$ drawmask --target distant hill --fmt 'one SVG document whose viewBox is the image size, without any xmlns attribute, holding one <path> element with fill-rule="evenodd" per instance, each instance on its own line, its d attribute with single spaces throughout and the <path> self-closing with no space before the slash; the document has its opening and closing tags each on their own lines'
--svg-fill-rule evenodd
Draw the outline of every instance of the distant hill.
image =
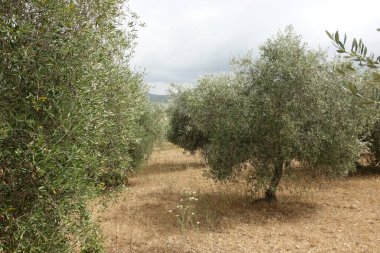
<svg viewBox="0 0 380 253">
<path fill-rule="evenodd" d="M 169 99 L 169 95 L 160 95 L 149 93 L 148 94 L 149 100 L 154 103 L 168 103 Z"/>
</svg>

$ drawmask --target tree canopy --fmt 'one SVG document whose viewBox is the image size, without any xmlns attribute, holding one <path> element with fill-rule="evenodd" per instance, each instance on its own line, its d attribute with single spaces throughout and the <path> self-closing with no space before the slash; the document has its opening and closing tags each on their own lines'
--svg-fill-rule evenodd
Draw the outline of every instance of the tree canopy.
<svg viewBox="0 0 380 253">
<path fill-rule="evenodd" d="M 79 248 L 84 252 L 97 252 L 102 250 L 96 226 L 91 223 L 86 206 L 87 200 L 107 187 L 111 187 L 125 182 L 126 173 L 136 168 L 145 158 L 151 149 L 155 131 L 146 94 L 147 89 L 143 83 L 141 74 L 133 72 L 129 66 L 138 27 L 138 17 L 128 9 L 123 0 L 109 0 L 99 1 L 91 0 L 71 1 L 59 0 L 55 1 L 27 0 L 14 1 L 4 0 L 0 5 L 0 112 L 0 251 L 11 252 L 72 252 Z M 121 28 L 121 22 L 128 22 L 128 29 Z"/>
<path fill-rule="evenodd" d="M 238 171 L 245 165 L 249 164 L 251 168 L 250 179 L 265 189 L 265 198 L 271 202 L 276 199 L 275 193 L 283 172 L 289 168 L 293 160 L 299 161 L 305 169 L 321 170 L 334 174 L 346 175 L 355 169 L 355 161 L 359 155 L 360 147 L 357 135 L 363 130 L 364 114 L 357 105 L 356 97 L 346 96 L 339 85 L 332 85 L 341 81 L 339 77 L 333 74 L 333 64 L 327 61 L 326 52 L 309 49 L 289 26 L 285 31 L 279 33 L 261 46 L 258 59 L 254 59 L 250 56 L 234 59 L 234 72 L 228 75 L 207 76 L 200 79 L 194 89 L 178 92 L 173 101 L 171 118 L 172 134 L 179 145 L 189 150 L 200 149 L 210 166 L 209 174 L 214 178 L 221 180 L 231 178 L 234 172 Z"/>
</svg>

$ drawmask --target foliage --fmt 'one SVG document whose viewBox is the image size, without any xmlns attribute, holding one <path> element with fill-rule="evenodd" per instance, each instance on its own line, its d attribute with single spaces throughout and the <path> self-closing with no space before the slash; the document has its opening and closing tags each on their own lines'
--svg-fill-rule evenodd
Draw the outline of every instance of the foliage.
<svg viewBox="0 0 380 253">
<path fill-rule="evenodd" d="M 343 56 L 346 61 L 342 64 L 338 65 L 336 69 L 338 73 L 343 74 L 350 72 L 356 72 L 358 68 L 364 68 L 371 76 L 368 78 L 365 86 L 360 86 L 356 83 L 351 82 L 347 82 L 345 85 L 353 94 L 371 102 L 372 101 L 380 101 L 379 89 L 380 91 L 380 74 L 378 70 L 380 66 L 380 56 L 376 57 L 373 53 L 369 53 L 368 48 L 361 39 L 357 40 L 355 37 L 352 41 L 351 49 L 350 50 L 346 48 L 347 35 L 345 34 L 342 40 L 338 31 L 331 33 L 327 31 L 325 32 L 332 41 L 334 46 L 337 48 L 337 52 Z M 370 94 L 366 93 L 369 88 L 372 92 Z M 380 28 L 376 30 L 380 32 Z"/>
<path fill-rule="evenodd" d="M 177 95 L 172 94 L 173 99 L 172 106 L 168 108 L 168 114 L 170 115 L 169 122 L 169 127 L 167 135 L 167 139 L 171 142 L 184 148 L 188 151 L 193 153 L 198 149 L 203 147 L 208 141 L 203 132 L 200 131 L 195 124 L 191 114 L 189 110 L 191 105 L 196 104 L 195 102 L 191 103 L 191 96 L 192 94 L 190 90 L 186 91 L 179 91 Z"/>
<path fill-rule="evenodd" d="M 373 126 L 368 137 L 369 141 L 369 147 L 373 154 L 375 159 L 374 163 L 379 163 L 380 161 L 380 121 L 377 121 Z"/>
<path fill-rule="evenodd" d="M 167 113 L 168 107 L 168 103 L 152 103 L 152 117 L 150 117 L 154 120 L 155 128 L 155 145 L 157 146 L 161 146 L 165 145 L 166 142 L 167 144 L 167 134 L 169 130 L 168 114 Z"/>
<path fill-rule="evenodd" d="M 354 38 L 352 41 L 350 50 L 346 48 L 347 35 L 345 34 L 342 40 L 338 31 L 331 33 L 327 31 L 325 32 L 332 41 L 334 46 L 337 48 L 337 52 L 342 55 L 345 61 L 336 66 L 335 70 L 342 76 L 353 75 L 358 75 L 362 81 L 346 79 L 342 84 L 342 86 L 347 88 L 352 94 L 363 99 L 363 103 L 370 105 L 374 103 L 379 103 L 380 99 L 380 75 L 379 71 L 380 65 L 380 56 L 376 57 L 373 53 L 369 53 L 368 48 L 361 39 L 358 40 Z M 364 137 L 369 140 L 371 150 L 375 156 L 376 162 L 380 161 L 380 128 L 378 111 L 373 111 L 371 118 L 377 121 L 372 126 L 369 135 Z M 380 32 L 380 28 L 376 30 Z"/>
<path fill-rule="evenodd" d="M 260 49 L 260 56 L 256 61 L 249 56 L 234 60 L 235 71 L 231 75 L 208 76 L 201 79 L 193 90 L 187 90 L 176 95 L 171 111 L 172 141 L 190 151 L 200 148 L 210 166 L 210 174 L 213 178 L 221 180 L 230 178 L 237 171 L 247 164 L 253 168 L 249 178 L 258 185 L 266 188 L 266 199 L 275 201 L 275 192 L 284 170 L 289 169 L 292 160 L 297 160 L 306 168 L 344 175 L 355 169 L 355 164 L 360 148 L 357 135 L 363 130 L 364 115 L 357 105 L 356 98 L 344 95 L 339 85 L 331 85 L 341 81 L 339 76 L 333 75 L 332 66 L 326 59 L 326 53 L 319 51 L 309 50 L 290 27 L 273 38 L 268 40 Z"/>
<path fill-rule="evenodd" d="M 123 7 L 124 0 L 106 0 L 102 1 L 88 0 L 74 1 L 26 0 L 16 1 L 2 0 L 0 6 L 0 50 L 2 57 L 0 61 L 0 165 L 0 251 L 13 252 L 72 252 L 80 247 L 83 252 L 101 252 L 100 238 L 86 211 L 86 201 L 103 189 L 107 172 L 116 169 L 124 173 L 136 167 L 143 159 L 151 148 L 152 134 L 144 132 L 152 127 L 145 90 L 140 75 L 130 71 L 128 64 L 136 36 L 137 16 Z M 128 21 L 129 27 L 126 31 L 119 28 L 124 18 Z"/>
</svg>

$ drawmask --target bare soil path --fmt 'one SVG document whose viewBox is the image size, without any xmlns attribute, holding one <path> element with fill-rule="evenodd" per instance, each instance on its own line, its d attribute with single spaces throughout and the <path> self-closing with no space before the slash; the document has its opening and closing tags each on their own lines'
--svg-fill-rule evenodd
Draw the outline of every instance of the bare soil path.
<svg viewBox="0 0 380 253">
<path fill-rule="evenodd" d="M 114 253 L 135 252 L 271 252 L 380 252 L 380 174 L 363 175 L 329 180 L 320 180 L 316 183 L 310 179 L 301 179 L 291 185 L 286 179 L 282 182 L 278 203 L 272 205 L 264 203 L 252 203 L 244 183 L 226 184 L 215 183 L 202 175 L 205 167 L 200 158 L 182 154 L 181 150 L 170 145 L 155 151 L 147 166 L 130 180 L 130 186 L 121 192 L 113 204 L 109 205 L 102 213 L 99 206 L 94 208 L 94 218 L 99 221 L 105 237 L 106 251 Z"/>
</svg>

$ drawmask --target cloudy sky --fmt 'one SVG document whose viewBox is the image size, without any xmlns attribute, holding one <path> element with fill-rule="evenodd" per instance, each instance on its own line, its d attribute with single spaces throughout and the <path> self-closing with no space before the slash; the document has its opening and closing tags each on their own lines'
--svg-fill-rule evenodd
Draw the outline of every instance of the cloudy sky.
<svg viewBox="0 0 380 253">
<path fill-rule="evenodd" d="M 376 53 L 380 54 L 380 32 L 375 32 L 380 26 L 380 0 L 364 0 L 360 1 L 342 0 L 289 0 L 285 1 L 277 0 L 129 0 L 130 9 L 136 12 L 147 26 L 139 31 L 138 45 L 132 64 L 136 69 L 145 71 L 145 82 L 151 86 L 151 93 L 166 94 L 171 83 L 188 85 L 195 82 L 198 77 L 205 74 L 230 71 L 229 60 L 234 56 L 243 55 L 250 49 L 255 54 L 259 45 L 263 43 L 266 39 L 275 35 L 278 30 L 292 24 L 296 30 L 311 47 L 321 47 L 328 50 L 332 56 L 335 52 L 324 30 L 346 32 L 350 40 L 353 36 L 363 38 L 367 46 Z"/>
</svg>

